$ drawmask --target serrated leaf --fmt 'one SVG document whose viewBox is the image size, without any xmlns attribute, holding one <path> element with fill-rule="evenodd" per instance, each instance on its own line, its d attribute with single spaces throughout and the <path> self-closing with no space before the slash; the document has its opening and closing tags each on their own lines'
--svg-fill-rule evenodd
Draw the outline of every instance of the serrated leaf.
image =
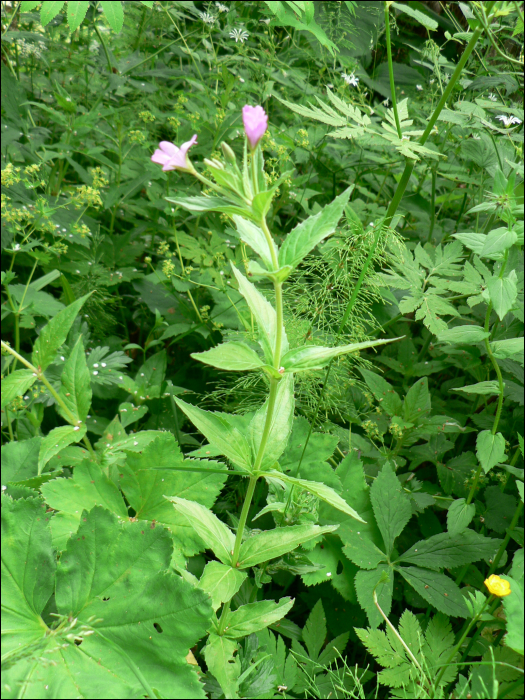
<svg viewBox="0 0 525 700">
<path fill-rule="evenodd" d="M 244 371 L 257 369 L 263 367 L 264 363 L 260 357 L 248 346 L 240 342 L 227 342 L 219 345 L 206 351 L 197 353 L 192 353 L 190 356 L 204 363 L 220 369 L 232 371 Z"/>
<path fill-rule="evenodd" d="M 122 4 L 119 0 L 111 0 L 107 2 L 104 2 L 103 6 L 104 14 L 110 26 L 116 33 L 120 33 L 123 26 L 124 16 Z"/>
<path fill-rule="evenodd" d="M 46 26 L 49 22 L 57 16 L 62 9 L 65 3 L 65 0 L 52 0 L 50 1 L 43 2 L 40 14 L 40 21 L 42 26 Z"/>
<path fill-rule="evenodd" d="M 387 556 L 362 532 L 354 533 L 353 537 L 349 539 L 343 550 L 344 554 L 353 562 L 362 569 L 370 570 L 377 568 L 378 564 L 387 560 Z"/>
<path fill-rule="evenodd" d="M 507 634 L 505 638 L 505 645 L 522 655 L 524 654 L 524 601 L 523 580 L 519 581 L 505 575 L 501 577 L 510 583 L 511 593 L 502 599 L 507 621 Z"/>
<path fill-rule="evenodd" d="M 502 434 L 498 433 L 494 435 L 489 430 L 485 430 L 478 433 L 476 444 L 476 454 L 481 465 L 485 473 L 488 473 L 494 466 L 500 462 L 505 461 L 505 440 Z"/>
<path fill-rule="evenodd" d="M 275 558 L 293 550 L 300 545 L 337 529 L 337 526 L 296 525 L 283 528 L 279 528 L 260 532 L 248 538 L 241 546 L 239 557 L 239 568 L 248 568 Z"/>
<path fill-rule="evenodd" d="M 63 368 L 60 380 L 61 382 L 61 388 L 59 394 L 66 407 L 77 422 L 85 422 L 91 405 L 92 394 L 90 382 L 90 374 L 86 364 L 86 360 L 82 338 L 79 337 L 71 352 L 71 353 Z M 65 413 L 59 404 L 57 409 L 66 420 L 70 420 L 69 416 Z"/>
<path fill-rule="evenodd" d="M 513 307 L 517 297 L 518 291 L 516 282 L 517 278 L 515 271 L 513 269 L 508 276 L 502 279 L 495 277 L 490 278 L 487 283 L 487 287 L 492 305 L 501 321 Z"/>
<path fill-rule="evenodd" d="M 448 577 L 444 574 L 416 567 L 402 567 L 396 569 L 415 590 L 420 595 L 439 611 L 451 616 L 458 617 L 467 617 L 468 611 L 459 587 Z"/>
<path fill-rule="evenodd" d="M 21 396 L 32 386 L 37 379 L 36 373 L 29 369 L 20 369 L 10 373 L 1 381 L 1 408 L 13 401 L 16 397 Z"/>
<path fill-rule="evenodd" d="M 369 571 L 360 570 L 355 577 L 355 586 L 358 602 L 367 614 L 370 626 L 375 629 L 383 622 L 383 618 L 379 612 L 374 602 L 373 593 L 375 588 L 379 605 L 387 617 L 390 613 L 392 604 L 393 586 L 393 570 L 386 564 L 380 564 L 377 568 Z M 389 576 L 385 580 L 385 574 Z"/>
<path fill-rule="evenodd" d="M 463 532 L 468 527 L 474 516 L 477 509 L 473 503 L 467 504 L 465 498 L 461 498 L 454 501 L 450 506 L 447 512 L 447 528 L 449 533 L 453 535 Z"/>
<path fill-rule="evenodd" d="M 273 470 L 269 470 L 262 475 L 266 478 L 275 479 L 305 489 L 333 507 L 360 522 L 365 524 L 365 522 L 354 509 L 349 506 L 332 488 L 323 483 L 292 477 L 287 474 Z"/>
<path fill-rule="evenodd" d="M 205 436 L 211 445 L 218 448 L 221 454 L 223 454 L 235 464 L 246 471 L 251 473 L 252 461 L 250 447 L 246 439 L 228 419 L 227 415 L 203 410 L 195 406 L 188 404 L 177 398 L 175 400 L 180 409 L 185 413 L 192 422 Z"/>
<path fill-rule="evenodd" d="M 461 343 L 472 344 L 480 342 L 489 337 L 490 333 L 486 331 L 480 326 L 472 325 L 466 326 L 458 326 L 443 331 L 438 334 L 438 340 L 451 343 Z"/>
<path fill-rule="evenodd" d="M 209 670 L 218 681 L 223 691 L 226 698 L 231 698 L 235 700 L 239 698 L 238 691 L 238 680 L 241 673 L 241 663 L 239 657 L 234 655 L 239 649 L 238 644 L 224 636 L 219 636 L 215 634 L 210 634 L 203 652 Z"/>
<path fill-rule="evenodd" d="M 295 268 L 311 250 L 323 240 L 334 232 L 343 212 L 354 186 L 350 186 L 319 213 L 308 218 L 293 229 L 286 237 L 279 252 L 279 266 L 289 265 Z"/>
<path fill-rule="evenodd" d="M 269 626 L 282 619 L 292 607 L 294 603 L 294 599 L 287 597 L 281 599 L 277 602 L 272 600 L 268 600 L 246 604 L 228 613 L 224 635 L 229 638 L 239 638 L 261 630 Z"/>
<path fill-rule="evenodd" d="M 366 369 L 360 369 L 364 379 L 368 387 L 371 391 L 375 398 L 381 405 L 381 409 L 391 416 L 401 416 L 402 402 L 400 397 L 390 384 L 382 377 Z"/>
<path fill-rule="evenodd" d="M 86 435 L 86 428 L 85 424 L 81 426 L 74 426 L 68 425 L 55 428 L 46 435 L 42 441 L 40 448 L 38 466 L 38 474 L 41 474 L 44 467 L 53 456 L 59 453 L 61 449 L 73 443 L 78 442 Z"/>
<path fill-rule="evenodd" d="M 254 466 L 263 471 L 273 466 L 285 450 L 292 428 L 295 402 L 293 390 L 294 382 L 292 375 L 286 375 L 279 381 L 268 434 L 265 449 L 257 464 L 260 447 L 266 424 L 266 420 L 269 403 L 269 398 L 254 415 L 249 426 L 249 436 L 254 462 Z"/>
<path fill-rule="evenodd" d="M 395 539 L 399 536 L 412 516 L 412 509 L 409 498 L 404 492 L 398 479 L 387 462 L 370 488 L 370 497 L 376 521 L 384 541 L 386 554 L 391 554 Z"/>
<path fill-rule="evenodd" d="M 205 591 L 211 597 L 214 610 L 217 610 L 220 605 L 230 600 L 237 592 L 246 578 L 248 574 L 225 564 L 215 561 L 210 561 L 205 567 L 199 582 L 198 587 Z"/>
<path fill-rule="evenodd" d="M 297 372 L 320 369 L 326 366 L 332 359 L 336 357 L 392 342 L 400 338 L 393 338 L 391 339 L 372 341 L 367 341 L 360 343 L 355 343 L 332 348 L 326 347 L 305 345 L 288 351 L 281 359 L 281 363 L 287 372 Z"/>
<path fill-rule="evenodd" d="M 309 655 L 312 660 L 316 661 L 323 646 L 326 638 L 327 633 L 326 618 L 323 607 L 322 600 L 319 599 L 310 613 L 303 629 L 302 636 L 304 642 L 308 650 Z"/>
<path fill-rule="evenodd" d="M 33 365 L 43 371 L 49 366 L 54 359 L 58 350 L 65 342 L 72 325 L 80 309 L 84 303 L 92 293 L 91 292 L 77 300 L 62 310 L 44 326 L 33 347 L 32 360 Z"/>
<path fill-rule="evenodd" d="M 454 568 L 492 556 L 500 544 L 500 540 L 489 538 L 469 529 L 454 533 L 448 532 L 440 533 L 415 543 L 415 544 L 398 558 L 397 562 L 414 564 L 418 566 L 435 570 L 446 568 Z"/>
<path fill-rule="evenodd" d="M 482 248 L 479 254 L 482 257 L 488 257 L 497 260 L 502 258 L 505 251 L 517 242 L 517 234 L 511 229 L 510 231 L 508 228 L 502 227 L 492 231 L 487 235 Z"/>
<path fill-rule="evenodd" d="M 80 25 L 84 21 L 88 8 L 89 10 L 89 1 L 79 0 L 69 0 L 67 8 L 67 15 L 69 28 L 73 33 Z"/>
<path fill-rule="evenodd" d="M 467 394 L 486 395 L 498 395 L 500 392 L 499 382 L 495 380 L 480 382 L 475 384 L 457 388 L 451 389 L 451 391 L 467 393 Z"/>
<path fill-rule="evenodd" d="M 206 507 L 196 502 L 177 497 L 166 497 L 174 506 L 187 520 L 190 525 L 203 540 L 208 548 L 212 549 L 216 556 L 225 564 L 230 565 L 232 560 L 232 553 L 235 543 L 235 537 L 229 528 L 221 521 Z"/>
</svg>

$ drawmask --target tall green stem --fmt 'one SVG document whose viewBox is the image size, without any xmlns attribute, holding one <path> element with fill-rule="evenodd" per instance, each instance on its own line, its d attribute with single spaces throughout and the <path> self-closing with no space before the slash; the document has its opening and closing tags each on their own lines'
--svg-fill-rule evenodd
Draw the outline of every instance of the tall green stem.
<svg viewBox="0 0 525 700">
<path fill-rule="evenodd" d="M 392 106 L 394 114 L 397 132 L 400 139 L 402 138 L 402 132 L 398 112 L 395 90 L 395 86 L 393 70 L 393 66 L 391 46 L 390 27 L 390 19 L 389 10 L 390 2 L 387 0 L 384 2 L 385 24 L 385 36 L 387 49 L 388 67 L 390 83 Z"/>
</svg>

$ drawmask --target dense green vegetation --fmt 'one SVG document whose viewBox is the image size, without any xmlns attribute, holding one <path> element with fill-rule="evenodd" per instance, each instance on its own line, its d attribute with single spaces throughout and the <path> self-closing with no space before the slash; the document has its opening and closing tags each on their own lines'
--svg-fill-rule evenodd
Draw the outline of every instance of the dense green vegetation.
<svg viewBox="0 0 525 700">
<path fill-rule="evenodd" d="M 2 698 L 523 698 L 523 5 L 519 2 L 164 2 L 2 2 Z"/>
</svg>

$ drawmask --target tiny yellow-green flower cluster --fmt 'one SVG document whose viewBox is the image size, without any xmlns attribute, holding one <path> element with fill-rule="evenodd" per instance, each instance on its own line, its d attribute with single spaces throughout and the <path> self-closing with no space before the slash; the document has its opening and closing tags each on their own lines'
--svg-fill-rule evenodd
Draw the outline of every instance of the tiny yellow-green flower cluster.
<svg viewBox="0 0 525 700">
<path fill-rule="evenodd" d="M 371 439 L 375 439 L 379 438 L 380 434 L 379 429 L 376 423 L 372 421 L 368 420 L 363 422 L 362 425 L 363 428 L 367 434 Z"/>
<path fill-rule="evenodd" d="M 93 181 L 93 187 L 97 189 L 108 185 L 110 181 L 106 178 L 102 168 L 100 167 L 96 167 L 91 169 L 91 174 Z"/>
<path fill-rule="evenodd" d="M 400 439 L 403 435 L 404 431 L 402 427 L 395 423 L 391 423 L 389 427 L 389 432 L 395 437 L 393 438 Z"/>
<path fill-rule="evenodd" d="M 90 236 L 91 232 L 89 228 L 86 224 L 82 223 L 75 223 L 72 228 L 72 232 L 75 234 L 80 235 L 81 238 L 86 238 L 86 236 Z"/>
<path fill-rule="evenodd" d="M 144 110 L 146 111 L 141 111 L 138 115 L 139 119 L 145 123 L 150 123 L 155 121 L 156 119 L 155 115 L 153 115 L 150 111 Z"/>
<path fill-rule="evenodd" d="M 167 278 L 171 278 L 176 269 L 174 264 L 171 260 L 165 259 L 162 264 L 162 271 Z"/>
<path fill-rule="evenodd" d="M 296 136 L 296 146 L 303 148 L 308 148 L 310 144 L 307 130 L 303 129 L 299 129 Z"/>
<path fill-rule="evenodd" d="M 157 254 L 160 256 L 166 256 L 171 255 L 170 247 L 168 243 L 164 240 L 159 246 L 157 250 Z"/>
<path fill-rule="evenodd" d="M 167 118 L 167 120 L 169 124 L 173 129 L 177 129 L 181 126 L 181 121 L 176 117 L 172 116 Z"/>
<path fill-rule="evenodd" d="M 85 206 L 90 206 L 96 208 L 103 206 L 99 190 L 93 187 L 82 185 L 75 192 L 75 208 L 79 209 Z"/>
<path fill-rule="evenodd" d="M 2 186 L 11 186 L 20 182 L 21 177 L 20 175 L 21 167 L 14 167 L 12 163 L 8 163 L 5 168 L 1 172 L 1 182 Z"/>
<path fill-rule="evenodd" d="M 145 142 L 146 138 L 145 134 L 142 132 L 138 130 L 133 130 L 129 132 L 129 139 L 131 143 L 141 144 Z"/>
</svg>

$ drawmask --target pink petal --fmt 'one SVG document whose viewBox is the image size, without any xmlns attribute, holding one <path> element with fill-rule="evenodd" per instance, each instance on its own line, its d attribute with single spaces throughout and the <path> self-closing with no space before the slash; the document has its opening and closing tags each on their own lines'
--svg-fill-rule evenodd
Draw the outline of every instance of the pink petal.
<svg viewBox="0 0 525 700">
<path fill-rule="evenodd" d="M 163 165 L 164 164 L 168 162 L 169 162 L 170 158 L 167 154 L 162 151 L 158 149 L 157 149 L 151 157 L 152 162 Z"/>
<path fill-rule="evenodd" d="M 168 156 L 173 157 L 176 155 L 179 150 L 177 146 L 170 142 L 164 141 L 163 141 L 159 143 L 159 148 L 167 154 Z"/>
</svg>

